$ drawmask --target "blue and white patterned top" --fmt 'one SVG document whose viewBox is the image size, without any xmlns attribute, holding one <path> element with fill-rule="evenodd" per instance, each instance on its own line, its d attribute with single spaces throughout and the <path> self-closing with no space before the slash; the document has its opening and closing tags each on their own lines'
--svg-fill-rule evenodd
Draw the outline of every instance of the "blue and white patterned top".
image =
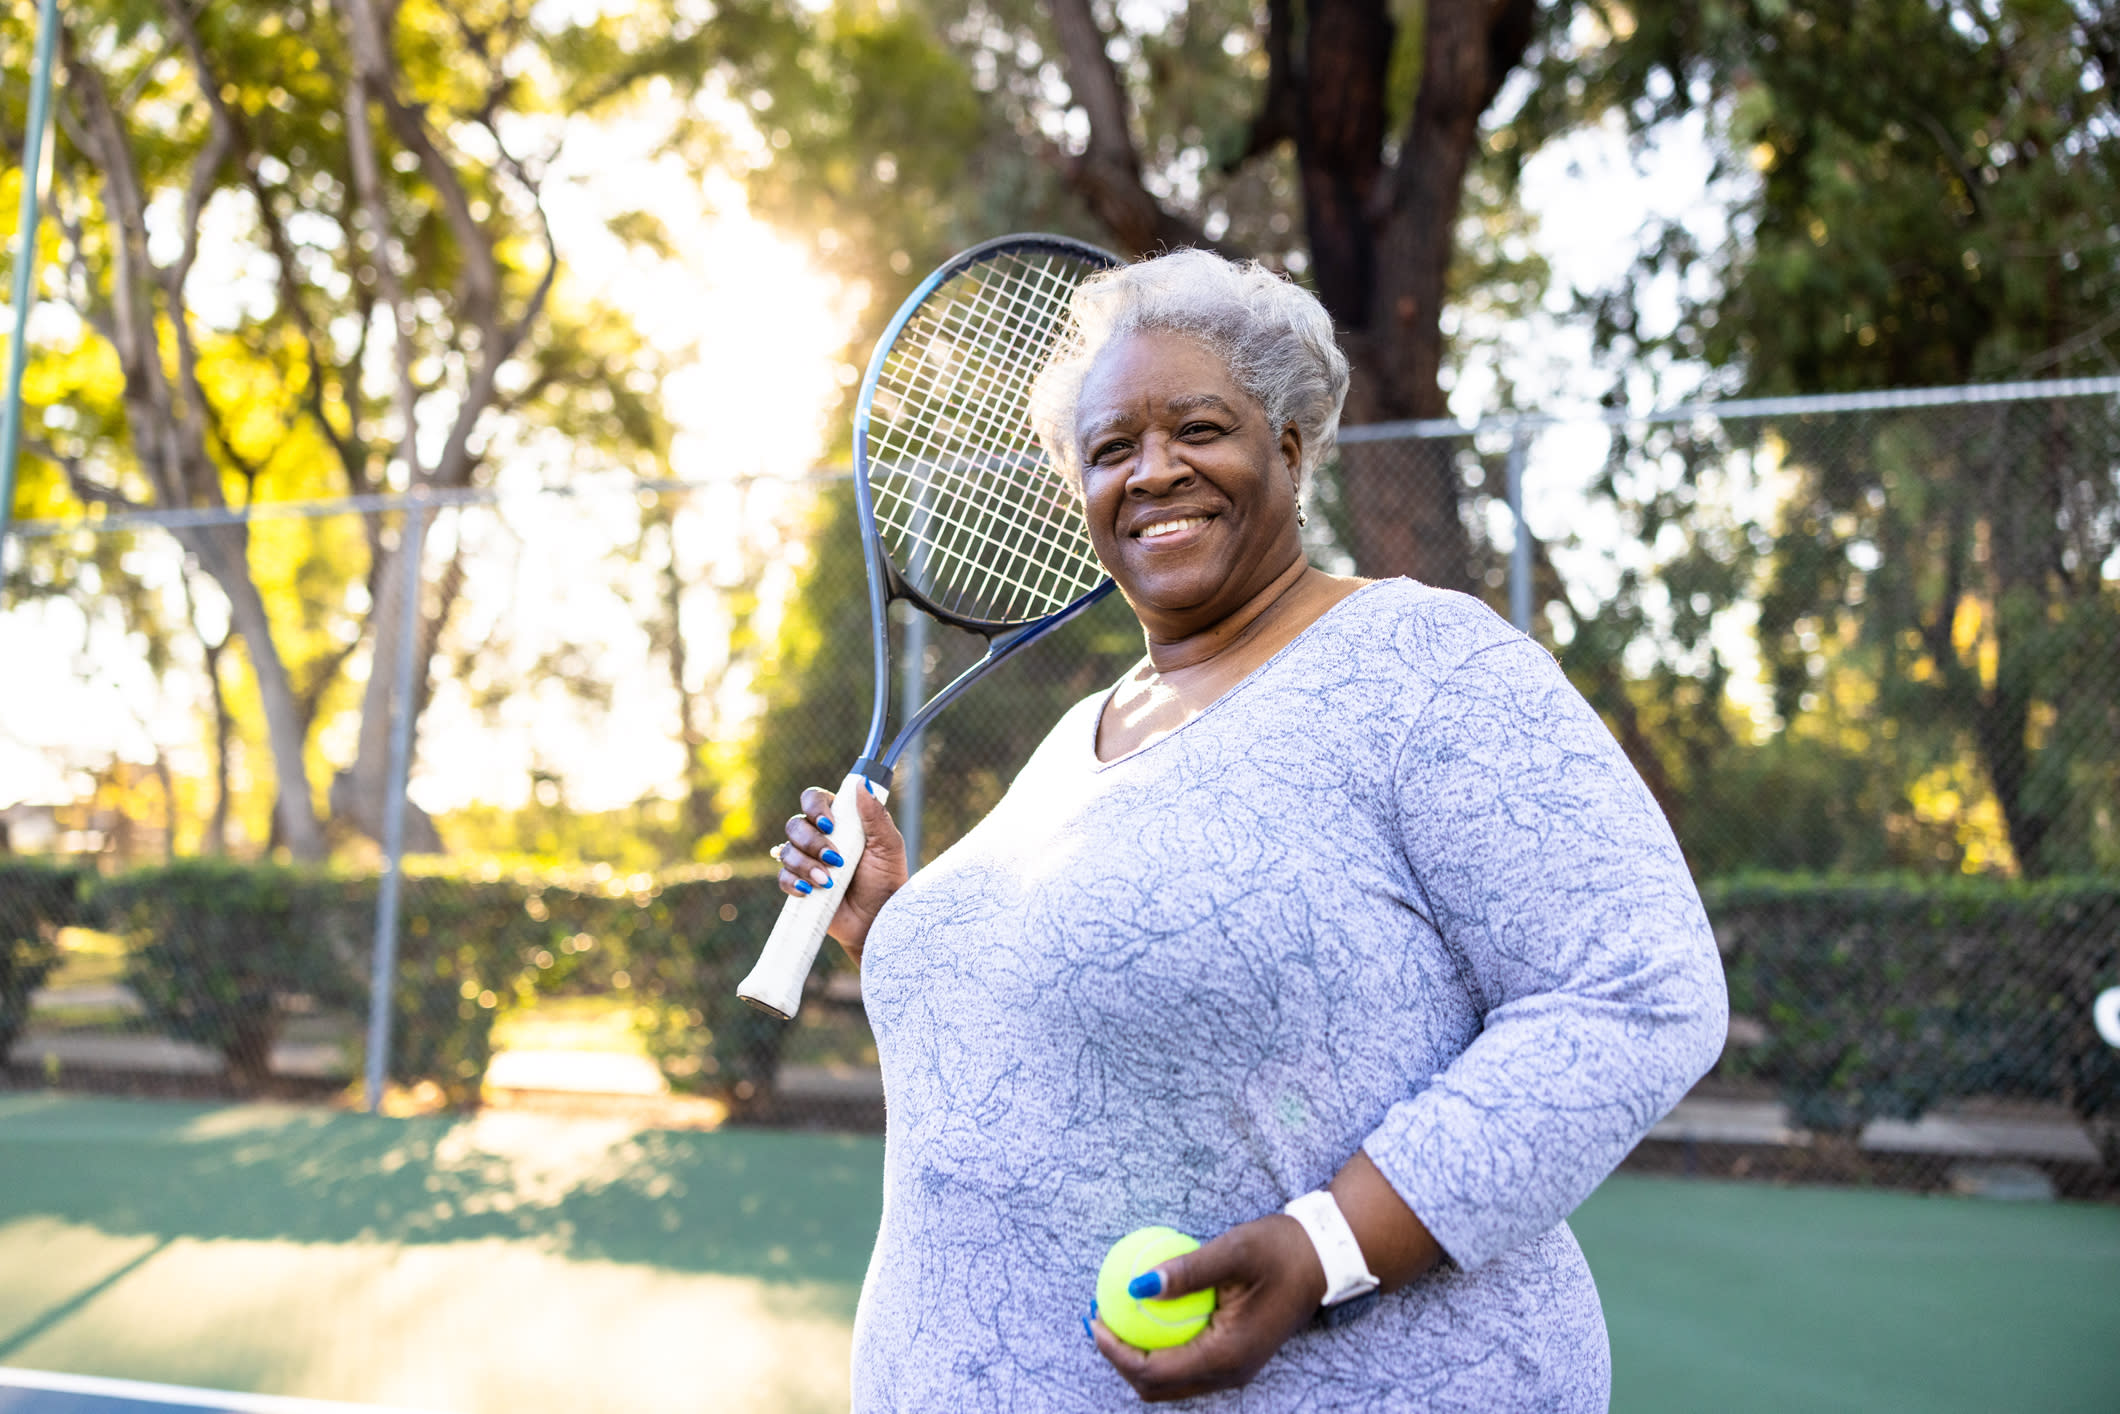
<svg viewBox="0 0 2120 1414">
<path fill-rule="evenodd" d="M 1094 755 L 1101 695 L 1068 712 L 989 816 L 890 900 L 868 938 L 862 978 L 889 1101 L 884 1212 L 854 1331 L 855 1410 L 1118 1410 L 1140 1405 L 1081 1329 L 1102 1253 L 1130 1229 L 1165 1223 L 1205 1239 L 1324 1184 L 1362 1147 L 1452 1259 L 1342 1329 L 1299 1331 L 1247 1388 L 1183 1406 L 1219 1410 L 1604 1410 L 1610 1397 L 1609 1349 L 1593 1278 L 1564 1219 L 1717 1058 L 1727 1024 L 1723 972 L 1697 893 L 1664 818 L 1604 726 L 1545 652 L 1472 599 L 1395 579 L 1358 590 L 1191 722 L 1110 764 Z"/>
</svg>

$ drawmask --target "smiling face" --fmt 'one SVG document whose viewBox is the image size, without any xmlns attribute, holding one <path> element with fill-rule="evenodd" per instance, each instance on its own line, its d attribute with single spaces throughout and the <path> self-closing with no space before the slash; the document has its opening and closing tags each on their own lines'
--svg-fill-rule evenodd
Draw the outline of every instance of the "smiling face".
<svg viewBox="0 0 2120 1414">
<path fill-rule="evenodd" d="M 1208 630 L 1246 603 L 1303 556 L 1296 516 L 1302 446 L 1295 426 L 1272 427 L 1260 402 L 1238 387 L 1224 361 L 1202 343 L 1182 334 L 1151 330 L 1116 340 L 1099 354 L 1081 385 L 1074 425 L 1089 533 L 1097 553 L 1153 638 L 1167 640 Z"/>
</svg>

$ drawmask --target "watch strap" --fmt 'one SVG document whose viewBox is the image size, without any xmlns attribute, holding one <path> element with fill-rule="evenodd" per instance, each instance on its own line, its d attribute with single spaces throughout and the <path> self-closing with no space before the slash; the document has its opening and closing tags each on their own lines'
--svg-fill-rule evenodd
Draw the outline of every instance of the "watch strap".
<svg viewBox="0 0 2120 1414">
<path fill-rule="evenodd" d="M 1379 1292 L 1372 1291 L 1352 1296 L 1336 1304 L 1321 1306 L 1312 1319 L 1313 1327 L 1326 1330 L 1339 1329 L 1356 1323 L 1371 1310 L 1379 1300 Z"/>
<path fill-rule="evenodd" d="M 1296 1197 L 1282 1209 L 1303 1227 L 1318 1255 L 1328 1286 L 1320 1305 L 1329 1307 L 1376 1290 L 1380 1281 L 1368 1268 L 1358 1242 L 1331 1192 L 1319 1189 Z"/>
</svg>

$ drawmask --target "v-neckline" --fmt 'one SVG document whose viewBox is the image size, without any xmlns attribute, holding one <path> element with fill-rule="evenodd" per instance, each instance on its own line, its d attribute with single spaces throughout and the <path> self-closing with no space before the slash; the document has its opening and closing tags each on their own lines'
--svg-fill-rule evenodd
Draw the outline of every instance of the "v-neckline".
<svg viewBox="0 0 2120 1414">
<path fill-rule="evenodd" d="M 1186 720 L 1109 760 L 1100 757 L 1097 750 L 1103 717 L 1114 696 L 1146 659 L 1141 660 L 1097 699 L 1097 709 L 1090 715 L 1088 750 L 1093 771 L 1102 771 L 1131 760 L 1175 737 L 1197 722 L 1207 717 L 1273 669 L 1325 623 L 1347 606 L 1383 585 L 1399 582 L 1395 579 L 1379 579 L 1363 585 L 1334 603 L 1268 658 Z"/>
</svg>

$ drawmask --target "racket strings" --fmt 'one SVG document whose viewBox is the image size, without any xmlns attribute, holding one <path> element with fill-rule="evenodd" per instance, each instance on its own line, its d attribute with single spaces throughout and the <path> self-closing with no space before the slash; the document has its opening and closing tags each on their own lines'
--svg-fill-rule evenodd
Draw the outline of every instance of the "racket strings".
<svg viewBox="0 0 2120 1414">
<path fill-rule="evenodd" d="M 1050 464 L 1029 418 L 1032 388 L 1067 323 L 1069 297 L 1094 266 L 1078 257 L 1049 252 L 1030 258 L 1011 252 L 960 272 L 930 295 L 887 352 L 872 402 L 867 440 L 871 500 L 886 550 L 912 587 L 945 611 L 988 623 L 1022 623 L 1064 607 L 1100 583 L 1105 575 L 1089 543 L 1072 488 Z"/>
<path fill-rule="evenodd" d="M 1026 299 L 1020 286 L 1004 286 L 1003 294 L 1008 306 L 999 312 L 1002 318 L 1035 320 L 1044 336 L 1035 348 L 1012 348 L 1004 363 L 1009 382 L 1005 390 L 996 388 L 994 402 L 1005 392 L 1008 402 L 1007 416 L 1020 419 L 1029 417 L 1030 395 L 1055 343 L 1053 326 L 1057 321 L 1052 302 L 1058 300 L 1060 310 L 1065 311 L 1074 282 L 1055 282 L 1049 267 L 1041 271 L 1036 306 Z M 1050 556 L 1060 548 L 1053 538 L 1054 533 L 1070 538 L 1081 529 L 1071 490 L 1059 476 L 1048 469 L 1043 487 L 1050 495 L 1038 508 L 1042 513 L 1035 524 L 1046 536 L 1031 543 L 1042 553 L 1041 563 L 1053 568 Z M 1039 450 L 1043 467 L 1042 448 L 1033 435 L 1028 444 Z M 990 408 L 998 416 L 1000 408 Z"/>
<path fill-rule="evenodd" d="M 993 498 L 988 481 L 1042 471 L 1034 442 L 1019 436 L 1015 447 L 1002 447 L 992 430 L 1006 429 L 1042 363 L 1036 346 L 1022 336 L 1026 328 L 1042 333 L 1050 329 L 1053 312 L 1036 301 L 1062 298 L 1069 285 L 1053 279 L 1049 265 L 1034 272 L 1038 282 L 1028 296 L 1020 284 L 986 281 L 971 300 L 943 305 L 938 323 L 956 346 L 985 338 L 993 355 L 986 365 L 955 361 L 923 401 L 940 415 L 912 423 L 923 430 L 910 449 L 936 472 L 940 500 L 929 511 L 942 517 L 941 535 L 921 535 L 917 525 L 907 527 L 915 539 L 951 558 L 934 577 L 933 587 L 945 594 L 976 589 L 966 581 L 978 568 L 998 568 L 976 550 L 998 545 L 1004 567 L 1011 558 L 1030 561 L 1013 575 L 1002 569 L 1001 578 L 1017 591 L 1032 594 L 1051 588 L 1052 570 L 1064 575 L 1079 529 L 1065 485 L 1047 472 L 1044 496 L 1018 496 L 1013 506 Z M 973 459 L 953 466 L 946 441 L 971 440 Z M 916 333 L 914 346 L 936 346 Z M 991 335 L 997 329 L 1012 335 L 1006 342 Z M 1020 570 L 1047 571 L 1027 577 Z"/>
</svg>

